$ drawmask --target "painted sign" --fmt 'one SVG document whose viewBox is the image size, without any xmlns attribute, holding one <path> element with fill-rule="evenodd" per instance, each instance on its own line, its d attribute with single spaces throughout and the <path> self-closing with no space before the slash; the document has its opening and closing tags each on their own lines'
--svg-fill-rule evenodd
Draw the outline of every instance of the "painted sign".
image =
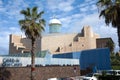
<svg viewBox="0 0 120 80">
<path fill-rule="evenodd" d="M 22 62 L 21 64 L 20 59 L 14 58 L 3 58 L 3 59 L 2 63 L 3 61 L 2 66 L 5 67 L 18 67 L 22 66 Z"/>
</svg>

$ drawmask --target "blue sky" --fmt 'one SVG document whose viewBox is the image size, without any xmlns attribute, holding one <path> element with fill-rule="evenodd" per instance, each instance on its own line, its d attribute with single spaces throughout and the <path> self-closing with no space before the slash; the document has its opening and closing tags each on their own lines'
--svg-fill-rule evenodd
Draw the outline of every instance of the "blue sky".
<svg viewBox="0 0 120 80">
<path fill-rule="evenodd" d="M 88 25 L 92 27 L 93 31 L 99 34 L 100 34 L 101 37 L 112 37 L 112 38 L 116 45 L 116 51 L 118 48 L 118 44 L 117 33 L 116 29 L 110 27 L 106 27 L 106 26 L 104 23 L 104 19 L 100 18 L 99 19 L 99 14 L 98 9 L 96 5 L 97 0 L 0 0 L 0 54 L 8 54 L 9 44 L 9 34 L 14 34 L 21 35 L 25 34 L 21 32 L 20 27 L 18 23 L 19 20 L 22 19 L 23 19 L 23 15 L 20 14 L 20 11 L 29 7 L 33 8 L 32 7 L 36 6 L 38 7 L 38 11 L 42 11 L 42 9 L 45 13 L 43 16 L 47 23 L 46 28 L 45 26 L 46 32 L 44 33 L 48 33 L 48 25 L 49 21 L 53 15 L 56 15 L 58 19 L 62 22 L 62 32 L 65 33 L 75 33 L 80 32 L 83 27 L 84 26 Z"/>
</svg>

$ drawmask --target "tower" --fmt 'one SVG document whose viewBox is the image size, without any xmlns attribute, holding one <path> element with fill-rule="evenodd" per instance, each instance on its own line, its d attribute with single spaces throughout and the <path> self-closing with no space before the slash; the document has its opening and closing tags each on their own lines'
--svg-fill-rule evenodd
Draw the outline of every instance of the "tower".
<svg viewBox="0 0 120 80">
<path fill-rule="evenodd" d="M 52 33 L 60 33 L 61 27 L 61 22 L 57 19 L 54 17 L 52 17 L 54 18 L 49 21 L 49 32 Z"/>
</svg>

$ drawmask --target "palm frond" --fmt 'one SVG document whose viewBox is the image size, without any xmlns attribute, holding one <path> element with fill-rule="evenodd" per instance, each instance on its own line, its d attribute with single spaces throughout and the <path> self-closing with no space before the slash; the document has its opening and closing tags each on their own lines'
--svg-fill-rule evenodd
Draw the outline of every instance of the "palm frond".
<svg viewBox="0 0 120 80">
<path fill-rule="evenodd" d="M 19 20 L 19 24 L 22 25 L 25 23 L 25 20 Z"/>
<path fill-rule="evenodd" d="M 118 39 L 119 43 L 119 48 L 120 46 L 120 0 L 99 0 L 97 4 L 99 4 L 98 7 L 100 7 L 101 11 L 99 16 L 101 17 L 102 15 L 105 19 L 106 26 L 107 25 L 111 24 L 113 26 L 111 27 L 117 28 Z"/>
<path fill-rule="evenodd" d="M 41 18 L 42 14 L 44 14 L 44 11 L 41 11 L 37 16 L 37 18 Z"/>
<path fill-rule="evenodd" d="M 102 10 L 100 13 L 99 17 L 106 15 L 105 14 L 105 10 Z"/>
<path fill-rule="evenodd" d="M 37 17 L 37 7 L 33 7 L 31 14 L 32 12 L 32 19 L 36 19 Z"/>
<path fill-rule="evenodd" d="M 44 12 L 44 11 L 39 12 L 41 13 L 37 13 L 37 7 L 33 7 L 32 9 L 28 8 L 26 10 L 22 10 L 21 13 L 24 14 L 25 18 L 24 20 L 20 20 L 19 23 L 21 27 L 21 30 L 25 32 L 26 37 L 30 38 L 31 39 L 36 38 L 40 36 L 41 32 L 45 30 L 44 27 L 46 24 L 45 20 L 43 19 L 41 19 L 41 17 Z"/>
<path fill-rule="evenodd" d="M 27 16 L 30 17 L 31 17 L 31 15 L 30 8 L 27 8 L 26 12 L 27 10 Z"/>
<path fill-rule="evenodd" d="M 26 10 L 23 10 L 19 12 L 22 14 L 25 15 L 27 15 L 27 14 Z"/>
<path fill-rule="evenodd" d="M 41 25 L 45 26 L 46 25 L 46 21 L 44 19 L 40 19 L 39 22 Z"/>
</svg>

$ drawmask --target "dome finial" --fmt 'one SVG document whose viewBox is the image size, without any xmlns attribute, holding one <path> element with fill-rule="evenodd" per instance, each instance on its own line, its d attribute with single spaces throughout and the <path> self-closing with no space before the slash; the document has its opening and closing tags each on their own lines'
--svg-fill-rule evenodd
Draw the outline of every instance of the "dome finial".
<svg viewBox="0 0 120 80">
<path fill-rule="evenodd" d="M 55 19 L 57 19 L 57 16 L 54 14 L 52 18 Z"/>
</svg>

